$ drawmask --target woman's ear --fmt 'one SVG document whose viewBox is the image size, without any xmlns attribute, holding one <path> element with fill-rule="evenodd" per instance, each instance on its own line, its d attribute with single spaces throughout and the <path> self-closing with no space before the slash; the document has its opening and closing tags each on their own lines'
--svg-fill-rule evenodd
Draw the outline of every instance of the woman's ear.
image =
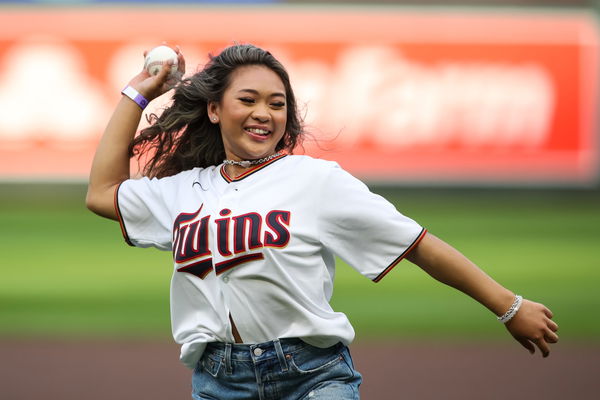
<svg viewBox="0 0 600 400">
<path fill-rule="evenodd" d="M 213 102 L 208 102 L 207 107 L 207 114 L 209 118 L 212 123 L 217 124 L 219 121 L 218 111 L 218 107 L 217 103 Z"/>
</svg>

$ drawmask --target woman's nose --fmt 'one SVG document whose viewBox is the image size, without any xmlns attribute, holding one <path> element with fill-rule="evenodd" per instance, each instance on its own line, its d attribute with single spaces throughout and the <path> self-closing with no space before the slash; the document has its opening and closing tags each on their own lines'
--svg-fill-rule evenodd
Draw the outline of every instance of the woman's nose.
<svg viewBox="0 0 600 400">
<path fill-rule="evenodd" d="M 253 111 L 252 115 L 253 116 L 251 117 L 260 122 L 268 122 L 270 119 L 270 113 L 269 113 L 267 108 L 265 107 L 257 106 Z"/>
</svg>

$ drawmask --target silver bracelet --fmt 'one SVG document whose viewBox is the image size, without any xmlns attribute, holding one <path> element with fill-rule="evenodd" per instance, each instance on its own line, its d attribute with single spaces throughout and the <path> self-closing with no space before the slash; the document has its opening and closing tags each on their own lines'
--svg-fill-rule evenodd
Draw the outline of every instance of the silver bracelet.
<svg viewBox="0 0 600 400">
<path fill-rule="evenodd" d="M 514 317 L 518 311 L 522 303 L 523 298 L 519 295 L 515 295 L 515 300 L 511 306 L 505 314 L 497 318 L 501 323 L 505 324 L 509 321 Z"/>
</svg>

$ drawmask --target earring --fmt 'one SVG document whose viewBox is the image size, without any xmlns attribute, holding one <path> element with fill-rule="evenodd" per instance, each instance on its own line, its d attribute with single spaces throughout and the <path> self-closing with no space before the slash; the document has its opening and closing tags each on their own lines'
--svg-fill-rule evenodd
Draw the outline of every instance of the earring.
<svg viewBox="0 0 600 400">
<path fill-rule="evenodd" d="M 217 121 L 217 118 L 216 117 L 212 117 L 212 121 L 215 122 Z"/>
</svg>

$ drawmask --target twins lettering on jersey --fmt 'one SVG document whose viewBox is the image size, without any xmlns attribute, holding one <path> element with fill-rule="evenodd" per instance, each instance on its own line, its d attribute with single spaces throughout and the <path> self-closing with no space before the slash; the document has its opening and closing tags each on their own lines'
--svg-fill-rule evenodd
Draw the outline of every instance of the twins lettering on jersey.
<svg viewBox="0 0 600 400">
<path fill-rule="evenodd" d="M 219 213 L 219 218 L 214 219 L 216 234 L 216 244 L 215 249 L 224 260 L 214 265 L 215 274 L 219 275 L 231 269 L 247 262 L 263 259 L 265 255 L 259 250 L 268 247 L 283 248 L 289 243 L 290 237 L 289 227 L 290 221 L 290 211 L 273 210 L 264 215 L 254 212 L 238 215 L 231 215 L 231 209 L 222 209 Z M 202 279 L 213 269 L 213 255 L 211 251 L 210 223 L 211 215 L 201 216 L 203 204 L 195 213 L 181 213 L 175 220 L 173 228 L 173 255 L 176 265 L 182 265 L 176 269 L 180 272 L 186 272 L 194 275 Z"/>
</svg>

